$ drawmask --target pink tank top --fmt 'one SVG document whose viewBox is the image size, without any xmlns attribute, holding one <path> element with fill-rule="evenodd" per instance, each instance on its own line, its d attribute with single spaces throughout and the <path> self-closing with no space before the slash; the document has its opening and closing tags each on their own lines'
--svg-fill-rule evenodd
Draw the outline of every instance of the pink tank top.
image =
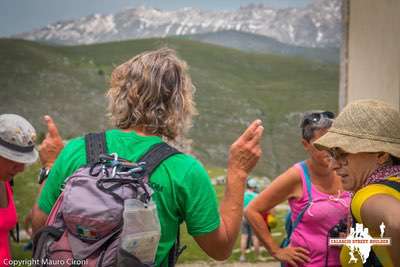
<svg viewBox="0 0 400 267">
<path fill-rule="evenodd" d="M 302 219 L 293 232 L 291 238 L 289 246 L 294 247 L 301 247 L 307 249 L 310 253 L 310 262 L 304 265 L 298 266 L 315 267 L 321 267 L 325 266 L 327 258 L 327 266 L 341 266 L 339 257 L 340 251 L 340 247 L 328 247 L 328 232 L 338 223 L 340 219 L 347 219 L 351 197 L 350 193 L 346 192 L 338 192 L 338 195 L 331 195 L 323 193 L 317 190 L 315 186 L 311 183 L 311 188 L 312 202 L 310 206 L 303 215 Z M 290 199 L 289 203 L 292 213 L 292 222 L 296 220 L 298 214 L 308 204 L 308 197 L 305 174 L 301 164 L 297 163 L 295 166 L 301 174 L 303 195 L 300 199 Z"/>
<path fill-rule="evenodd" d="M 10 247 L 9 240 L 9 231 L 15 227 L 17 221 L 17 217 L 16 210 L 13 198 L 13 194 L 9 182 L 4 182 L 7 194 L 8 202 L 8 206 L 5 208 L 0 208 L 0 267 L 8 266 L 7 261 L 11 259 Z"/>
</svg>

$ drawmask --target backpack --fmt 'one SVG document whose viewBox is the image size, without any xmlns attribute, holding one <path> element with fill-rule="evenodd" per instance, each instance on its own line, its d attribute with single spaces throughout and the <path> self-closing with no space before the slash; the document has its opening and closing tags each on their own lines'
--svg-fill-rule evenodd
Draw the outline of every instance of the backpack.
<svg viewBox="0 0 400 267">
<path fill-rule="evenodd" d="M 303 170 L 305 177 L 306 184 L 308 196 L 308 201 L 305 207 L 301 210 L 296 219 L 293 223 L 292 220 L 292 213 L 290 209 L 285 219 L 285 226 L 286 236 L 281 243 L 280 247 L 283 248 L 287 247 L 289 245 L 291 236 L 294 231 L 301 220 L 303 216 L 306 211 L 310 206 L 312 202 L 311 185 L 311 181 L 307 165 L 306 165 L 305 161 L 301 161 L 300 165 Z"/>
<path fill-rule="evenodd" d="M 155 263 L 143 263 L 133 255 L 121 248 L 121 235 L 124 222 L 123 217 L 124 201 L 128 199 L 137 199 L 146 206 L 150 199 L 152 191 L 148 184 L 150 175 L 162 161 L 180 152 L 165 143 L 156 144 L 135 163 L 119 158 L 115 154 L 107 155 L 105 132 L 85 135 L 87 161 L 87 165 L 80 168 L 67 178 L 63 189 L 52 209 L 45 226 L 34 236 L 33 259 L 34 266 L 67 266 L 72 267 L 83 266 L 87 267 L 118 266 L 153 266 Z M 170 251 L 169 264 L 173 266 L 181 252 L 179 248 L 179 232 L 178 241 Z M 139 215 L 135 215 L 140 222 Z"/>
</svg>

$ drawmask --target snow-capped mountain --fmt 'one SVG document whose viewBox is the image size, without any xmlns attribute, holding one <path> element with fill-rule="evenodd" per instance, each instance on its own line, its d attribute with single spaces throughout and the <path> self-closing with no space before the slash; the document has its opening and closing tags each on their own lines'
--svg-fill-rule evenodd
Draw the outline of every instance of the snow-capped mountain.
<svg viewBox="0 0 400 267">
<path fill-rule="evenodd" d="M 313 0 L 308 6 L 301 8 L 274 9 L 261 5 L 250 4 L 235 11 L 206 11 L 193 8 L 185 8 L 174 11 L 164 11 L 152 8 L 140 7 L 109 15 L 101 15 L 97 14 L 70 21 L 61 21 L 31 32 L 19 34 L 14 37 L 32 40 L 69 44 L 87 44 L 119 40 L 193 34 L 231 30 L 247 32 L 271 37 L 281 42 L 299 46 L 316 47 L 339 46 L 341 35 L 341 0 Z"/>
</svg>

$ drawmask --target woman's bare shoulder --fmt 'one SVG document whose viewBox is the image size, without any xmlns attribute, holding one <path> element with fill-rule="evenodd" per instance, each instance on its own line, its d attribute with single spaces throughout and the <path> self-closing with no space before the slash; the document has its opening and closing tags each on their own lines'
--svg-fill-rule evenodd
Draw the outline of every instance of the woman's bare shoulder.
<svg viewBox="0 0 400 267">
<path fill-rule="evenodd" d="M 275 189 L 280 191 L 281 190 L 287 194 L 288 198 L 296 197 L 301 197 L 302 195 L 302 187 L 301 176 L 299 171 L 296 166 L 292 166 L 283 173 L 277 177 L 271 185 L 271 186 L 275 187 Z"/>
</svg>

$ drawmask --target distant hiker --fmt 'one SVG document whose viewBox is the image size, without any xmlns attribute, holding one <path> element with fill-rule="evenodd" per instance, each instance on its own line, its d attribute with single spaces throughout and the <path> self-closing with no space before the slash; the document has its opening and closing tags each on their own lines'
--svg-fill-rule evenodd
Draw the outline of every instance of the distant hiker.
<svg viewBox="0 0 400 267">
<path fill-rule="evenodd" d="M 336 247 L 328 247 L 327 240 L 330 235 L 336 235 L 332 229 L 339 229 L 338 225 L 343 225 L 340 220 L 345 220 L 348 214 L 350 199 L 349 193 L 343 191 L 340 179 L 330 167 L 331 161 L 329 153 L 322 153 L 313 146 L 314 141 L 325 134 L 331 125 L 334 118 L 334 113 L 326 112 L 310 112 L 305 114 L 301 122 L 302 138 L 302 143 L 309 156 L 307 160 L 297 163 L 275 179 L 264 191 L 259 194 L 255 200 L 250 203 L 245 212 L 248 219 L 260 241 L 274 258 L 287 265 L 296 266 L 340 266 L 339 259 L 340 250 Z M 288 199 L 291 212 L 287 218 L 287 231 L 288 236 L 280 247 L 273 239 L 269 230 L 264 222 L 263 213 L 267 211 Z"/>
<path fill-rule="evenodd" d="M 351 202 L 352 225 L 363 224 L 363 228 L 368 228 L 370 235 L 375 238 L 379 238 L 381 232 L 385 231 L 385 237 L 391 237 L 391 246 L 373 246 L 366 263 L 369 266 L 400 266 L 400 218 L 397 214 L 400 210 L 400 111 L 381 101 L 371 100 L 360 100 L 349 104 L 344 108 L 326 134 L 315 142 L 316 148 L 329 151 L 334 159 L 333 168 L 341 178 L 345 189 L 354 192 L 353 198 Z M 342 266 L 348 266 L 349 258 L 348 250 L 346 246 L 342 249 L 341 260 Z"/>
<path fill-rule="evenodd" d="M 17 215 L 13 195 L 9 181 L 13 177 L 24 170 L 26 164 L 32 164 L 37 160 L 38 154 L 34 147 L 35 143 L 36 133 L 32 125 L 25 119 L 19 115 L 11 114 L 2 114 L 0 117 L 0 266 L 8 266 L 11 259 L 9 239 L 10 240 L 9 234 L 10 230 L 14 228 L 17 222 Z"/>
<path fill-rule="evenodd" d="M 242 262 L 246 260 L 245 254 L 248 242 L 248 239 L 251 239 L 253 246 L 254 244 L 254 248 L 255 254 L 257 259 L 259 259 L 260 254 L 259 245 L 259 241 L 256 235 L 254 234 L 250 225 L 245 217 L 243 217 L 241 228 L 241 236 L 240 247 L 241 251 L 240 260 Z M 258 195 L 257 190 L 258 192 L 258 182 L 254 178 L 250 178 L 247 182 L 247 188 L 244 195 L 244 208 L 246 208 L 251 201 Z"/>
<path fill-rule="evenodd" d="M 150 177 L 150 184 L 154 192 L 152 198 L 156 205 L 161 228 L 161 237 L 155 259 L 155 266 L 172 266 L 175 262 L 171 257 L 175 244 L 181 223 L 185 222 L 187 229 L 201 248 L 211 257 L 218 260 L 223 260 L 229 257 L 240 229 L 243 207 L 243 201 L 246 179 L 261 155 L 260 141 L 263 130 L 260 120 L 255 120 L 231 146 L 228 161 L 226 191 L 218 209 L 216 195 L 207 172 L 198 160 L 189 155 L 181 153 L 176 154 L 163 161 Z M 111 87 L 108 92 L 109 110 L 113 124 L 116 128 L 105 132 L 105 142 L 109 153 L 117 153 L 119 157 L 135 162 L 153 147 L 164 142 L 163 140 L 173 141 L 182 137 L 191 126 L 191 119 L 195 111 L 193 96 L 193 87 L 185 62 L 179 59 L 171 49 L 161 49 L 155 51 L 145 52 L 138 55 L 114 69 L 111 78 Z M 60 194 L 66 178 L 87 163 L 84 137 L 79 137 L 68 142 L 52 167 L 33 214 L 33 226 L 35 232 L 44 226 L 48 215 Z M 84 234 L 92 234 L 81 229 Z"/>
</svg>

